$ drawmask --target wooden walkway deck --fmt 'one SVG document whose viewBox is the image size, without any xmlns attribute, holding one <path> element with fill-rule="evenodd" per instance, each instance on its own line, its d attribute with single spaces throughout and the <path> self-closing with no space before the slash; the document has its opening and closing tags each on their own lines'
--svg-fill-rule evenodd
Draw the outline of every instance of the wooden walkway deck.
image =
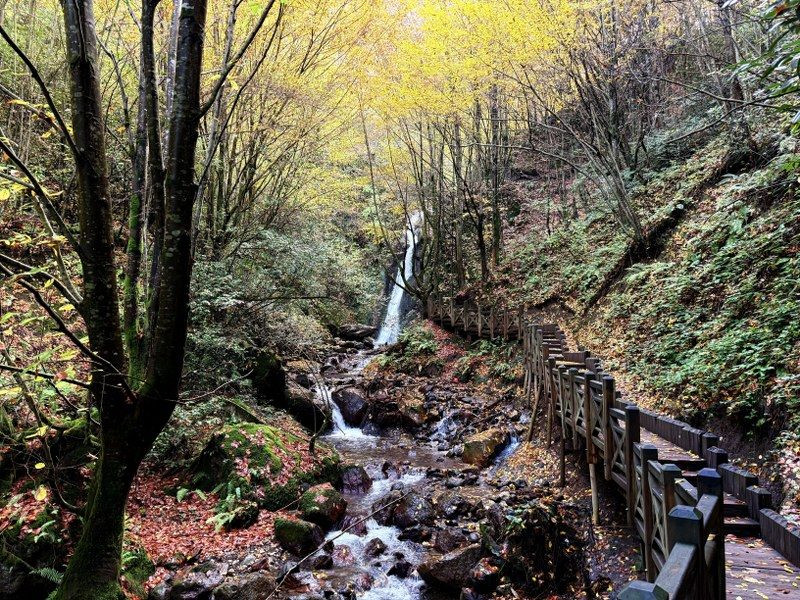
<svg viewBox="0 0 800 600">
<path fill-rule="evenodd" d="M 548 440 L 551 428 L 560 435 L 562 465 L 566 447 L 602 469 L 606 479 L 616 482 L 627 499 L 629 521 L 641 536 L 650 583 L 641 582 L 623 589 L 619 598 L 663 598 L 667 600 L 775 599 L 800 597 L 800 532 L 770 509 L 770 496 L 754 475 L 727 463 L 727 452 L 717 447 L 717 436 L 625 402 L 614 388 L 612 377 L 603 371 L 600 361 L 585 351 L 568 352 L 564 334 L 554 325 L 537 326 L 526 323 L 523 310 L 506 311 L 445 299 L 432 299 L 428 305 L 428 317 L 460 333 L 481 338 L 518 339 L 523 345 L 526 368 L 526 393 L 534 400 L 534 413 L 542 396 L 547 407 Z M 691 513 L 671 510 L 686 504 L 703 517 L 693 543 L 675 543 L 678 538 L 686 539 L 688 521 L 680 522 L 680 516 L 691 521 Z M 766 536 L 783 554 L 764 541 Z"/>
<path fill-rule="evenodd" d="M 744 538 L 728 535 L 725 542 L 726 586 L 727 599 L 736 600 L 760 600 L 786 598 L 800 598 L 800 569 L 790 563 L 785 557 L 758 538 Z"/>
</svg>

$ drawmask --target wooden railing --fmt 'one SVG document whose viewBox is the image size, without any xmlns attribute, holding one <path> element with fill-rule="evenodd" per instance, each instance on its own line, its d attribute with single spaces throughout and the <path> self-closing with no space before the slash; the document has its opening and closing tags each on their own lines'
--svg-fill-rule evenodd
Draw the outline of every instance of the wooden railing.
<svg viewBox="0 0 800 600">
<path fill-rule="evenodd" d="M 431 297 L 426 308 L 431 319 L 469 336 L 520 340 L 523 350 L 525 395 L 531 403 L 531 432 L 542 410 L 547 446 L 558 438 L 561 486 L 565 484 L 565 456 L 569 451 L 584 456 L 589 467 L 594 519 L 598 519 L 596 471 L 599 464 L 603 478 L 616 484 L 626 499 L 628 524 L 634 526 L 641 540 L 647 582 L 632 582 L 621 593 L 620 598 L 698 599 L 721 600 L 725 597 L 724 492 L 747 504 L 747 513 L 760 527 L 763 539 L 800 567 L 800 533 L 770 508 L 770 493 L 759 486 L 755 475 L 728 463 L 728 453 L 717 446 L 719 439 L 716 435 L 625 401 L 617 390 L 614 378 L 604 370 L 601 361 L 584 350 L 568 351 L 565 334 L 554 324 L 527 324 L 524 311 L 488 307 L 472 302 L 456 302 L 451 298 Z M 686 458 L 673 465 L 659 458 L 659 448 L 640 440 L 645 431 L 685 451 Z"/>
</svg>

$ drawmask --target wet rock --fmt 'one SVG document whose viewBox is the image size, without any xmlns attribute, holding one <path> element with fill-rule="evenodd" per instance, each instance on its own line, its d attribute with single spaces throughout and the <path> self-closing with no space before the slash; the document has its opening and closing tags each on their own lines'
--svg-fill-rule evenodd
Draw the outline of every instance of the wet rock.
<svg viewBox="0 0 800 600">
<path fill-rule="evenodd" d="M 328 554 L 323 553 L 311 558 L 309 562 L 309 567 L 313 570 L 324 570 L 329 569 L 333 567 L 333 560 L 332 556 Z"/>
<path fill-rule="evenodd" d="M 465 439 L 462 458 L 465 462 L 482 467 L 485 467 L 498 450 L 507 442 L 509 437 L 507 431 L 499 428 L 492 428 L 477 433 Z"/>
<path fill-rule="evenodd" d="M 452 527 L 446 529 L 438 530 L 434 536 L 433 547 L 440 552 L 445 554 L 463 546 L 467 544 L 469 540 L 465 534 L 458 528 Z M 480 539 L 478 535 L 478 540 Z"/>
<path fill-rule="evenodd" d="M 459 590 L 467 585 L 470 581 L 472 570 L 481 557 L 482 550 L 480 544 L 473 544 L 453 551 L 437 558 L 433 558 L 419 565 L 418 570 L 419 574 L 426 582 L 452 589 Z"/>
<path fill-rule="evenodd" d="M 478 593 L 475 589 L 467 587 L 462 589 L 461 594 L 459 600 L 485 600 L 485 596 Z"/>
<path fill-rule="evenodd" d="M 465 515 L 471 511 L 473 506 L 462 494 L 458 489 L 452 489 L 442 493 L 436 498 L 438 511 L 446 517 L 451 518 Z"/>
<path fill-rule="evenodd" d="M 338 328 L 337 332 L 337 336 L 345 340 L 356 341 L 362 341 L 369 337 L 374 336 L 377 332 L 377 328 L 369 325 L 363 324 L 349 323 L 351 324 L 345 324 Z"/>
<path fill-rule="evenodd" d="M 354 576 L 353 582 L 355 587 L 360 591 L 368 591 L 373 587 L 374 583 L 374 577 L 370 574 L 366 572 L 361 572 Z"/>
<path fill-rule="evenodd" d="M 414 390 L 406 390 L 394 391 L 391 397 L 384 397 L 380 394 L 371 395 L 371 404 L 368 418 L 372 422 L 382 427 L 402 427 L 410 429 L 416 429 L 427 421 L 427 413 L 425 412 L 423 396 Z"/>
<path fill-rule="evenodd" d="M 228 565 L 224 563 L 218 563 L 214 561 L 207 561 L 184 572 L 176 577 L 169 594 L 169 600 L 211 600 L 214 589 L 222 583 L 228 571 Z"/>
<path fill-rule="evenodd" d="M 435 518 L 435 511 L 433 506 L 430 501 L 414 492 L 407 494 L 395 504 L 392 521 L 395 526 L 402 528 L 411 527 L 417 525 L 433 525 Z"/>
<path fill-rule="evenodd" d="M 381 469 L 382 472 L 387 479 L 398 479 L 401 475 L 401 473 L 397 466 L 392 463 L 388 461 L 385 461 L 382 466 Z"/>
<path fill-rule="evenodd" d="M 433 532 L 431 528 L 423 525 L 416 525 L 414 526 L 403 529 L 398 535 L 398 539 L 402 541 L 411 541 L 417 543 L 421 543 L 429 540 L 433 537 Z"/>
<path fill-rule="evenodd" d="M 363 536 L 367 534 L 367 529 L 366 522 L 360 517 L 352 515 L 347 515 L 342 519 L 341 526 L 342 530 L 357 536 Z"/>
<path fill-rule="evenodd" d="M 260 600 L 270 594 L 275 589 L 275 578 L 264 572 L 250 573 L 229 578 L 221 585 L 214 590 L 214 600 Z"/>
<path fill-rule="evenodd" d="M 316 524 L 298 519 L 288 518 L 277 518 L 275 521 L 275 535 L 276 539 L 282 548 L 298 556 L 304 556 L 322 544 L 324 537 L 321 528 Z"/>
<path fill-rule="evenodd" d="M 409 562 L 403 558 L 401 558 L 391 567 L 387 573 L 388 576 L 395 576 L 402 579 L 407 577 L 413 569 L 413 565 Z"/>
<path fill-rule="evenodd" d="M 385 543 L 379 538 L 373 538 L 365 545 L 364 550 L 364 555 L 368 557 L 373 558 L 377 557 L 384 553 L 387 547 Z"/>
<path fill-rule="evenodd" d="M 372 480 L 363 467 L 359 465 L 351 465 L 343 468 L 340 476 L 339 487 L 343 493 L 351 495 L 357 495 L 366 493 L 372 487 Z"/>
<path fill-rule="evenodd" d="M 393 517 L 396 504 L 402 496 L 402 492 L 395 490 L 387 494 L 372 505 L 371 510 L 376 521 L 380 524 L 385 525 L 389 525 L 393 524 Z"/>
<path fill-rule="evenodd" d="M 356 388 L 351 388 L 346 388 L 337 390 L 332 393 L 332 399 L 339 407 L 346 422 L 351 425 L 358 426 L 363 422 L 369 408 L 364 392 Z"/>
<path fill-rule="evenodd" d="M 464 444 L 457 444 L 450 449 L 447 453 L 447 457 L 461 457 L 464 452 Z"/>
<path fill-rule="evenodd" d="M 300 571 L 300 565 L 295 561 L 287 561 L 280 566 L 276 579 L 279 581 L 282 580 L 288 576 L 296 573 Z"/>
<path fill-rule="evenodd" d="M 301 497 L 299 503 L 299 509 L 303 519 L 319 525 L 325 528 L 329 528 L 341 520 L 347 510 L 347 503 L 341 494 L 332 487 L 330 483 L 325 483 L 310 487 Z"/>
<path fill-rule="evenodd" d="M 356 558 L 352 550 L 349 546 L 343 544 L 335 547 L 332 556 L 333 563 L 338 567 L 353 566 L 356 562 Z"/>
<path fill-rule="evenodd" d="M 284 409 L 306 427 L 315 431 L 327 419 L 330 423 L 331 415 L 330 409 L 316 393 L 294 381 L 288 380 L 283 401 L 275 401 L 276 406 Z"/>
</svg>

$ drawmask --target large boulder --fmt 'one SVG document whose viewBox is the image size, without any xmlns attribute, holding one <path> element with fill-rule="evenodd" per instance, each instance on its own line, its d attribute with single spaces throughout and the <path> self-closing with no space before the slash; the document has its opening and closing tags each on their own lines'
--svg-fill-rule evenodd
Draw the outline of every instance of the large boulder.
<svg viewBox="0 0 800 600">
<path fill-rule="evenodd" d="M 346 340 L 357 341 L 362 341 L 369 337 L 375 336 L 377 328 L 369 325 L 352 323 L 350 324 L 345 324 L 338 328 L 337 333 L 338 337 Z"/>
<path fill-rule="evenodd" d="M 336 390 L 332 394 L 332 399 L 337 404 L 341 411 L 343 417 L 346 422 L 351 425 L 357 426 L 361 425 L 367 413 L 369 406 L 363 391 L 357 388 L 349 387 Z"/>
<path fill-rule="evenodd" d="M 322 530 L 317 524 L 302 520 L 293 518 L 284 518 L 280 517 L 275 520 L 274 526 L 276 539 L 282 548 L 300 557 L 307 555 L 320 546 L 324 540 L 324 536 Z"/>
<path fill-rule="evenodd" d="M 477 433 L 469 437 L 464 441 L 462 459 L 466 462 L 481 467 L 487 466 L 492 457 L 508 442 L 509 437 L 508 432 L 503 429 L 494 427 Z"/>
<path fill-rule="evenodd" d="M 366 493 L 372 487 L 372 479 L 363 467 L 359 465 L 350 465 L 342 468 L 338 487 L 340 488 L 343 493 L 351 495 L 358 495 Z"/>
<path fill-rule="evenodd" d="M 402 427 L 410 429 L 416 429 L 427 421 L 427 416 L 424 406 L 424 396 L 415 389 L 399 389 L 394 391 L 390 395 L 378 394 L 372 397 L 370 420 L 381 427 Z"/>
<path fill-rule="evenodd" d="M 331 423 L 331 409 L 320 397 L 317 393 L 304 387 L 291 378 L 287 383 L 283 398 L 275 402 L 275 406 L 282 408 L 298 420 L 305 427 L 314 432 L 318 431 L 325 422 Z"/>
<path fill-rule="evenodd" d="M 316 432 L 326 420 L 330 421 L 330 410 L 318 395 L 309 388 L 313 388 L 313 380 L 308 374 L 308 370 L 315 367 L 310 364 L 304 365 L 299 361 L 291 361 L 285 364 L 276 354 L 264 350 L 255 358 L 251 380 L 259 398 L 277 408 L 285 410 L 307 428 Z M 305 369 L 297 373 L 292 372 L 292 377 L 287 376 L 287 370 L 290 366 L 292 369 L 301 368 Z"/>
<path fill-rule="evenodd" d="M 347 510 L 347 503 L 343 496 L 328 483 L 324 483 L 310 488 L 300 497 L 299 510 L 305 520 L 318 524 L 324 528 L 329 528 L 341 520 Z"/>
<path fill-rule="evenodd" d="M 377 522 L 387 525 L 393 525 L 405 529 L 420 526 L 429 526 L 434 524 L 436 513 L 431 502 L 415 492 L 405 494 L 399 490 L 393 490 L 373 505 L 372 509 Z"/>
<path fill-rule="evenodd" d="M 419 565 L 418 570 L 419 574 L 426 582 L 455 590 L 459 590 L 469 584 L 475 567 L 482 555 L 482 545 L 478 543 L 459 548 L 439 557 L 433 558 Z"/>
<path fill-rule="evenodd" d="M 299 434 L 301 430 L 295 422 L 285 417 L 283 422 L 272 426 L 250 423 L 227 424 L 214 433 L 191 467 L 192 480 L 188 483 L 192 488 L 211 490 L 221 484 L 227 489 L 237 489 L 243 501 L 253 501 L 263 508 L 276 510 L 297 499 L 302 485 L 337 481 L 339 477 L 339 458 L 337 453 L 327 445 L 317 442 L 315 454 L 309 454 L 307 440 Z"/>
<path fill-rule="evenodd" d="M 252 372 L 250 377 L 253 383 L 254 388 L 260 397 L 270 400 L 278 399 L 283 395 L 286 385 L 286 375 L 281 359 L 274 353 L 263 349 L 254 359 Z"/>
</svg>

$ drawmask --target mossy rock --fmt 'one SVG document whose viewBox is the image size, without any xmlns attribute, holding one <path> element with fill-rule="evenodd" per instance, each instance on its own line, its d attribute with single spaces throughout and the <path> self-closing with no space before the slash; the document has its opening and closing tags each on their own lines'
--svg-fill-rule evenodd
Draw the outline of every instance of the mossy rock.
<svg viewBox="0 0 800 600">
<path fill-rule="evenodd" d="M 310 488 L 302 495 L 299 504 L 299 510 L 305 520 L 316 523 L 325 528 L 329 528 L 342 519 L 347 509 L 347 503 L 343 496 L 328 483 L 324 483 Z"/>
<path fill-rule="evenodd" d="M 303 556 L 311 552 L 321 545 L 324 540 L 323 532 L 317 524 L 298 519 L 290 518 L 277 518 L 274 525 L 276 539 L 282 548 L 298 556 Z"/>
<path fill-rule="evenodd" d="M 340 472 L 340 460 L 338 454 L 326 444 L 317 443 L 315 455 L 308 454 L 308 441 L 288 428 L 251 423 L 227 424 L 214 434 L 191 468 L 191 483 L 187 486 L 208 491 L 219 489 L 221 496 L 235 492 L 243 500 L 255 501 L 261 507 L 276 511 L 297 500 L 301 491 L 301 486 L 336 481 Z"/>
</svg>

